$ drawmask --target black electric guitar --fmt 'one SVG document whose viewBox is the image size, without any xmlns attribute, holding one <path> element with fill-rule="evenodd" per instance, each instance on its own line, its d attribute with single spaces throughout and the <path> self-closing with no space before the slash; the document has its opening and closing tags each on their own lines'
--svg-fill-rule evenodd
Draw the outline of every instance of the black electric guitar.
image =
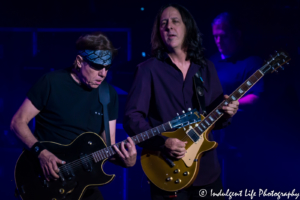
<svg viewBox="0 0 300 200">
<path fill-rule="evenodd" d="M 201 115 L 201 122 L 193 124 L 188 127 L 181 128 L 173 132 L 166 132 L 162 134 L 164 136 L 178 139 L 187 142 L 186 147 L 187 152 L 182 159 L 176 159 L 168 157 L 163 152 L 150 151 L 145 149 L 142 151 L 141 162 L 143 170 L 150 181 L 162 190 L 174 192 L 190 186 L 194 181 L 198 173 L 200 163 L 200 159 L 204 152 L 208 151 L 217 147 L 217 143 L 213 141 L 208 141 L 208 135 L 213 128 L 216 121 L 222 117 L 223 113 L 221 108 L 225 105 L 227 105 L 231 102 L 239 99 L 267 73 L 276 71 L 280 67 L 289 61 L 291 59 L 283 52 L 275 52 L 277 53 L 250 77 L 224 101 L 205 117 Z"/>
<path fill-rule="evenodd" d="M 59 166 L 59 174 L 60 178 L 56 181 L 52 180 L 48 182 L 44 176 L 38 159 L 27 150 L 23 151 L 18 160 L 15 167 L 15 181 L 18 193 L 23 200 L 76 200 L 81 199 L 86 189 L 91 186 L 98 186 L 106 184 L 113 180 L 115 175 L 107 175 L 103 170 L 103 164 L 108 158 L 116 153 L 112 146 L 106 147 L 106 144 L 98 134 L 90 132 L 87 132 L 80 135 L 68 145 L 59 144 L 54 142 L 42 142 L 46 147 L 46 148 L 60 159 L 66 161 L 66 164 Z M 142 142 L 150 138 L 160 134 L 165 131 L 186 126 L 200 121 L 200 115 L 195 109 L 180 116 L 178 116 L 173 120 L 132 137 L 135 144 Z M 119 148 L 121 143 L 114 144 Z"/>
</svg>

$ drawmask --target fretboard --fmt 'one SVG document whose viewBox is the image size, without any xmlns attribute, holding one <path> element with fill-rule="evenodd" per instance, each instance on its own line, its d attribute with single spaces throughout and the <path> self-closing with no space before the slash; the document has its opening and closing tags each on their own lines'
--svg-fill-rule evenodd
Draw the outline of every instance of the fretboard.
<svg viewBox="0 0 300 200">
<path fill-rule="evenodd" d="M 240 98 L 244 96 L 244 94 L 258 82 L 264 75 L 260 70 L 258 70 L 250 77 L 239 87 L 229 96 L 229 98 L 223 101 L 211 112 L 200 122 L 197 123 L 195 128 L 191 129 L 187 134 L 195 143 L 205 131 L 219 119 L 221 118 L 224 113 L 223 112 L 221 107 L 226 106 L 233 101 L 239 100 Z"/>
<path fill-rule="evenodd" d="M 171 129 L 173 129 L 172 128 L 169 122 L 166 123 L 161 125 L 153 128 L 144 132 L 139 134 L 132 137 L 131 138 L 135 144 L 137 144 L 147 140 L 153 137 Z M 112 146 L 109 146 L 109 147 L 102 149 L 91 154 L 95 162 L 98 162 L 111 156 L 115 154 L 116 154 L 116 152 Z M 121 142 L 114 144 L 119 150 L 120 148 Z M 127 143 L 127 140 L 123 140 L 125 141 L 121 141 L 125 144 Z"/>
</svg>

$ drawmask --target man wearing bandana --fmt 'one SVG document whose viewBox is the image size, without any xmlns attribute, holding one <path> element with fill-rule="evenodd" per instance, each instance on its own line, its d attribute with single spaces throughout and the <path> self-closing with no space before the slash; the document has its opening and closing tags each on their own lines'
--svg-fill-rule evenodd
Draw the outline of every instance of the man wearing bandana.
<svg viewBox="0 0 300 200">
<path fill-rule="evenodd" d="M 99 92 L 98 87 L 104 80 L 111 65 L 111 61 L 116 53 L 116 51 L 106 36 L 101 33 L 93 33 L 82 36 L 77 40 L 76 45 L 78 52 L 73 67 L 55 71 L 44 75 L 29 91 L 26 98 L 21 106 L 14 116 L 11 123 L 11 128 L 26 146 L 31 150 L 36 147 L 42 149 L 37 154 L 46 179 L 49 181 L 52 179 L 56 180 L 59 178 L 58 171 L 58 166 L 67 163 L 42 147 L 40 141 L 51 141 L 62 144 L 69 144 L 83 132 L 92 132 L 99 133 L 106 142 L 103 120 L 103 109 L 102 105 L 99 101 Z M 120 150 L 113 146 L 119 156 L 109 159 L 114 163 L 126 167 L 132 167 L 136 161 L 136 149 L 132 140 L 129 137 L 127 145 L 122 142 Z M 116 91 L 112 86 L 108 85 L 110 94 L 110 102 L 107 106 L 110 132 L 111 144 L 115 144 L 116 121 L 118 113 L 118 97 Z M 82 199 L 87 200 L 101 200 L 103 198 L 100 192 L 97 188 L 89 188 L 85 193 Z M 28 126 L 29 121 L 36 116 L 36 123 L 35 136 L 33 135 Z"/>
</svg>

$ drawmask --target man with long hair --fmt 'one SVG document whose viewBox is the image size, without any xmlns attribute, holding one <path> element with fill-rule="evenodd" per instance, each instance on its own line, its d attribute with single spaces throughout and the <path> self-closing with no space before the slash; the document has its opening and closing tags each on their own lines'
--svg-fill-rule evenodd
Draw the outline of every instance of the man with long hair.
<svg viewBox="0 0 300 200">
<path fill-rule="evenodd" d="M 76 45 L 78 52 L 73 66 L 65 69 L 55 71 L 44 75 L 29 91 L 26 98 L 21 106 L 14 116 L 11 123 L 11 128 L 21 140 L 38 158 L 45 177 L 47 181 L 56 180 L 60 178 L 58 174 L 59 172 L 58 165 L 66 164 L 66 162 L 60 159 L 42 145 L 39 141 L 50 141 L 62 144 L 69 144 L 83 132 L 93 132 L 98 134 L 106 141 L 103 119 L 103 107 L 99 100 L 99 92 L 98 88 L 103 82 L 106 76 L 112 60 L 116 53 L 115 49 L 110 41 L 104 34 L 98 32 L 84 35 L 77 40 Z M 129 137 L 126 145 L 122 142 L 120 150 L 114 146 L 115 151 L 119 154 L 120 159 L 111 158 L 111 161 L 125 167 L 132 167 L 136 161 L 136 149 L 132 140 Z M 116 91 L 112 86 L 108 85 L 108 89 L 110 94 L 110 101 L 107 106 L 111 144 L 115 144 L 116 121 L 118 114 L 118 97 Z M 87 200 L 102 200 L 103 198 L 99 190 L 93 187 L 86 190 L 85 195 L 80 199 Z M 36 123 L 35 136 L 33 135 L 28 126 L 29 121 L 36 116 Z"/>
<path fill-rule="evenodd" d="M 153 27 L 151 40 L 152 46 L 152 58 L 138 65 L 133 85 L 129 93 L 125 110 L 124 124 L 124 128 L 131 136 L 145 131 L 151 128 L 172 120 L 177 113 L 190 108 L 197 108 L 202 112 L 198 103 L 193 83 L 193 76 L 200 70 L 204 88 L 205 107 L 208 112 L 212 111 L 224 98 L 222 88 L 213 64 L 204 58 L 202 42 L 199 31 L 195 22 L 188 10 L 181 6 L 176 4 L 170 4 L 162 7 L 157 16 Z M 222 187 L 222 183 L 220 179 L 220 167 L 217 159 L 216 150 L 211 150 L 203 154 L 200 163 L 200 168 L 198 176 L 190 188 L 178 191 L 176 199 L 210 199 L 209 195 L 205 198 L 199 196 L 199 189 L 213 189 L 218 193 Z M 164 151 L 168 156 L 179 159 L 183 158 L 186 152 L 185 145 L 187 143 L 175 138 L 166 138 L 162 136 L 157 136 L 142 143 L 142 147 Z M 230 121 L 230 119 L 237 111 L 239 103 L 234 101 L 228 105 L 223 107 L 224 114 L 222 118 L 215 124 L 215 128 L 221 128 L 227 125 Z M 158 200 L 163 199 L 169 199 L 172 193 L 163 191 L 151 184 L 151 193 L 152 199 Z M 213 140 L 211 133 L 208 139 Z"/>
</svg>

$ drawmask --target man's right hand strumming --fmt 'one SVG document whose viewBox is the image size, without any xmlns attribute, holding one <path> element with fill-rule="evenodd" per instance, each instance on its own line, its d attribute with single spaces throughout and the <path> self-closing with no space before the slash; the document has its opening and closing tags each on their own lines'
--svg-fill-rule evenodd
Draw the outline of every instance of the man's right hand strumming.
<svg viewBox="0 0 300 200">
<path fill-rule="evenodd" d="M 48 151 L 49 150 L 44 149 L 39 155 L 38 157 L 40 161 L 41 167 L 43 171 L 45 177 L 47 181 L 51 181 L 49 180 L 52 179 L 57 180 L 59 177 L 58 173 L 59 173 L 58 165 L 56 164 L 65 164 L 66 162 L 61 160 L 55 156 L 55 155 Z"/>
<path fill-rule="evenodd" d="M 179 140 L 176 138 L 168 138 L 165 142 L 165 150 L 168 155 L 175 158 L 180 159 L 184 157 L 186 152 L 187 152 L 185 148 L 187 142 L 182 142 L 184 141 Z"/>
</svg>

